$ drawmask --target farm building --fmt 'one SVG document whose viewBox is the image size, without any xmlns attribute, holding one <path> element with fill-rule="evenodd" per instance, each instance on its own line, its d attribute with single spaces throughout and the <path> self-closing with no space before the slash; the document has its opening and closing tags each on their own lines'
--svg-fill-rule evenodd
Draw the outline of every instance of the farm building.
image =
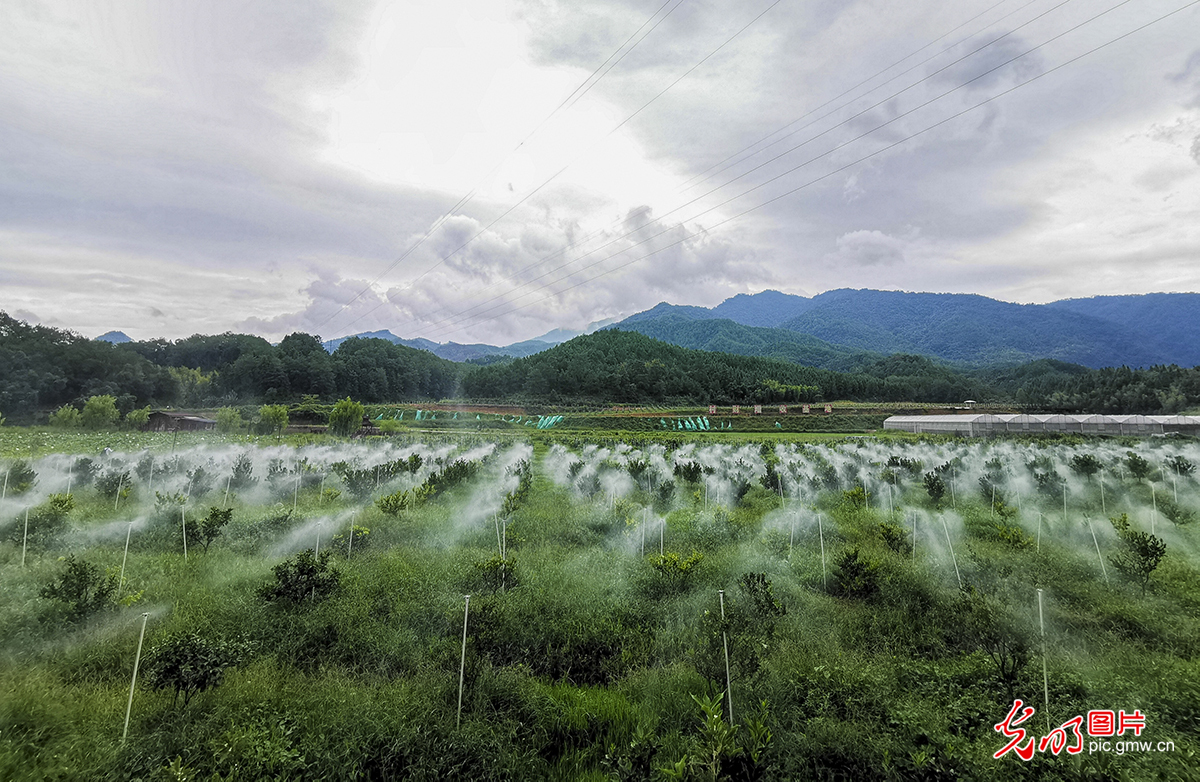
<svg viewBox="0 0 1200 782">
<path fill-rule="evenodd" d="M 148 431 L 202 431 L 215 429 L 217 421 L 205 418 L 189 413 L 181 412 L 153 411 L 150 415 L 145 428 Z"/>
<path fill-rule="evenodd" d="M 1088 414 L 973 414 L 893 416 L 885 420 L 883 428 L 918 433 L 934 433 L 979 436 L 1006 433 L 1030 433 L 1063 432 L 1104 435 L 1148 435 L 1173 433 L 1200 435 L 1200 417 L 1172 415 L 1116 415 L 1112 416 Z"/>
</svg>

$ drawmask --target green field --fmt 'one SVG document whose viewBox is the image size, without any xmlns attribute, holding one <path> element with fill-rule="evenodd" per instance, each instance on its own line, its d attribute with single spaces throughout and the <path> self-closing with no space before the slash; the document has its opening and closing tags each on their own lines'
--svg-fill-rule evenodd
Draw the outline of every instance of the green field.
<svg viewBox="0 0 1200 782">
<path fill-rule="evenodd" d="M 365 440 L 131 433 L 72 434 L 0 428 L 0 469 L 10 479 L 0 503 L 0 533 L 0 779 L 912 779 L 1196 779 L 1200 766 L 1200 582 L 1197 578 L 1198 446 L 1186 441 L 1054 443 L 731 433 L 409 433 Z M 1149 749 L 1085 749 L 993 758 L 1007 740 L 995 729 L 1019 698 L 1037 711 L 1024 726 L 1034 738 L 1093 709 L 1141 713 Z M 126 741 L 121 740 L 143 614 L 149 615 Z M 1165 544 L 1165 555 L 1137 576 L 1136 540 Z M 1124 538 L 1108 517 L 1129 521 Z"/>
</svg>

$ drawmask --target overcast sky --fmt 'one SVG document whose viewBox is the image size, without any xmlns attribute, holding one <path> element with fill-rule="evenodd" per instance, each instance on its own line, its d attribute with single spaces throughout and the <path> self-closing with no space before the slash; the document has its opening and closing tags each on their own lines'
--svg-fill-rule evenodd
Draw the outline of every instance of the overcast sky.
<svg viewBox="0 0 1200 782">
<path fill-rule="evenodd" d="M 711 306 L 734 294 L 771 288 L 805 296 L 840 287 L 978 293 L 1018 303 L 1107 294 L 1200 290 L 1200 5 L 1186 0 L 909 0 L 463 0 L 216 2 L 9 2 L 0 3 L 0 311 L 93 336 L 117 328 L 138 339 L 245 330 L 276 340 L 294 330 L 334 337 L 382 328 L 405 337 L 503 344 L 646 309 L 660 301 Z"/>
</svg>

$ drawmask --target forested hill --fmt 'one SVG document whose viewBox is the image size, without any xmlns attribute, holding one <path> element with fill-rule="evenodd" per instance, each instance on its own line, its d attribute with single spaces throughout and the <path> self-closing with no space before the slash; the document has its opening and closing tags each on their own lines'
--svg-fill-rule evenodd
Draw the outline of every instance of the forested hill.
<svg viewBox="0 0 1200 782">
<path fill-rule="evenodd" d="M 923 399 L 942 401 L 982 398 L 990 392 L 980 381 L 918 357 L 892 357 L 855 373 L 840 373 L 772 359 L 723 354 L 683 348 L 631 332 L 609 329 L 571 340 L 548 351 L 507 363 L 477 368 L 463 378 L 463 392 L 468 397 L 556 401 L 579 400 L 631 402 L 683 401 L 702 404 L 794 402 L 824 399 Z"/>
<path fill-rule="evenodd" d="M 682 347 L 740 355 L 779 359 L 807 366 L 838 371 L 857 371 L 883 358 L 883 354 L 832 344 L 811 336 L 781 329 L 746 326 L 725 318 L 692 319 L 672 312 L 656 317 L 623 322 L 619 327 L 609 327 L 638 333 Z"/>
<path fill-rule="evenodd" d="M 711 309 L 664 304 L 630 317 L 618 325 L 649 333 L 656 329 L 663 339 L 691 347 L 702 347 L 677 328 L 678 319 L 702 322 L 723 318 L 748 327 L 771 328 L 818 338 L 834 348 L 881 353 L 911 353 L 980 366 L 1015 363 L 1048 358 L 1097 368 L 1109 366 L 1200 365 L 1200 294 L 1157 294 L 1066 300 L 1045 305 L 1020 305 L 976 295 L 841 289 L 808 298 L 772 291 L 736 296 Z M 678 339 L 656 323 L 670 317 Z"/>
</svg>

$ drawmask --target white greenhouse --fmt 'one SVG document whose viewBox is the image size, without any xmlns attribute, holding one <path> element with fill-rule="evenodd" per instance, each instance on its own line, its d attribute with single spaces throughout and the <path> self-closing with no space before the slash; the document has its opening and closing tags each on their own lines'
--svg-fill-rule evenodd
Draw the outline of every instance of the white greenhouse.
<svg viewBox="0 0 1200 782">
<path fill-rule="evenodd" d="M 898 430 L 916 433 L 933 433 L 978 436 L 1005 433 L 1029 433 L 1066 432 L 1105 435 L 1149 435 L 1174 433 L 1200 435 L 1200 417 L 1175 415 L 1117 415 L 1113 416 L 1089 414 L 998 414 L 970 413 L 966 414 L 893 416 L 885 420 L 884 429 Z"/>
</svg>

